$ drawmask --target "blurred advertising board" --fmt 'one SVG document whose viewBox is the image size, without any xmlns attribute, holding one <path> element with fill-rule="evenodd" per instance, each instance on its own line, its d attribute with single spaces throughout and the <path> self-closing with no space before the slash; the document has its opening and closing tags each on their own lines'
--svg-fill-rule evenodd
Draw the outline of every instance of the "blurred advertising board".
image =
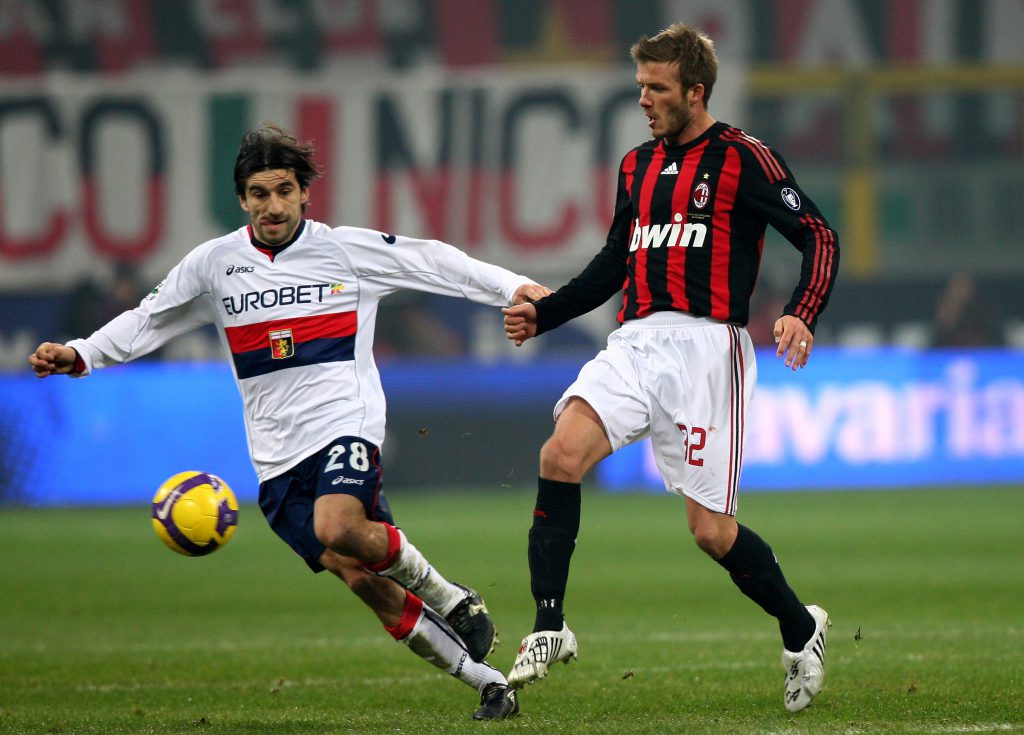
<svg viewBox="0 0 1024 735">
<path fill-rule="evenodd" d="M 886 349 L 837 351 L 816 349 L 808 368 L 792 375 L 771 353 L 759 352 L 759 382 L 748 421 L 741 488 L 746 490 L 954 484 L 960 483 L 1024 481 L 1024 352 L 999 350 L 922 352 Z M 600 482 L 609 489 L 663 488 L 648 440 L 626 448 L 604 462 L 597 471 Z"/>
<path fill-rule="evenodd" d="M 759 352 L 759 383 L 747 427 L 742 489 L 769 490 L 1024 482 L 1024 352 L 1003 350 L 954 351 L 836 350 L 816 349 L 809 368 L 792 374 L 769 352 Z M 37 380 L 26 372 L 0 374 L 0 394 L 6 409 L 0 417 L 0 502 L 38 504 L 136 503 L 148 501 L 152 491 L 171 474 L 190 469 L 214 472 L 228 480 L 244 500 L 255 499 L 256 479 L 249 463 L 238 395 L 227 366 L 217 363 L 153 363 L 111 368 L 83 380 L 57 379 Z M 539 448 L 551 430 L 551 407 L 575 376 L 582 359 L 533 362 L 392 362 L 380 367 L 389 403 L 389 436 L 383 448 L 388 487 L 500 487 L 533 491 Z M 646 441 L 617 452 L 596 468 L 596 484 L 611 490 L 660 490 L 662 486 Z"/>
</svg>

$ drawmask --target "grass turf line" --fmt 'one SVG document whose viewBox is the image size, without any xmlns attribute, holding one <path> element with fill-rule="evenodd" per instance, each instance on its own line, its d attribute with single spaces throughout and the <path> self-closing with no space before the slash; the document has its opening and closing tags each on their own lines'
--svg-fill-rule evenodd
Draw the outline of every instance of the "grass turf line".
<svg viewBox="0 0 1024 735">
<path fill-rule="evenodd" d="M 585 490 L 582 527 L 568 590 L 567 618 L 580 639 L 580 659 L 522 692 L 523 715 L 513 722 L 480 724 L 469 720 L 477 695 L 392 642 L 369 612 L 335 578 L 311 574 L 267 528 L 257 508 L 244 506 L 238 533 L 229 546 L 211 556 L 187 560 L 163 548 L 149 527 L 148 507 L 0 511 L 0 733 L 282 733 L 463 733 L 496 730 L 537 733 L 927 733 L 1024 732 L 1024 555 L 1019 544 L 1024 492 L 1020 487 L 889 492 L 749 494 L 741 498 L 740 520 L 768 539 L 798 594 L 832 613 L 826 690 L 808 711 L 790 716 L 781 705 L 780 643 L 774 622 L 735 590 L 724 573 L 692 545 L 681 500 L 670 495 L 607 495 Z M 445 575 L 476 587 L 487 599 L 504 641 L 490 661 L 505 671 L 533 620 L 525 548 L 533 491 L 489 488 L 460 493 L 393 492 L 389 495 L 401 526 Z"/>
</svg>

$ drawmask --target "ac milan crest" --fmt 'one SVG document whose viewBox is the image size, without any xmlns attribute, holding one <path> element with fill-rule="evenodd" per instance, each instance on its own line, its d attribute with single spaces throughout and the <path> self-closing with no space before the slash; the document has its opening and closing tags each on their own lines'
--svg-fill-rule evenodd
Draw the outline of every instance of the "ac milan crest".
<svg viewBox="0 0 1024 735">
<path fill-rule="evenodd" d="M 710 199 L 710 188 L 707 182 L 701 181 L 694 189 L 692 199 L 694 206 L 699 209 L 703 209 L 708 203 Z"/>
</svg>

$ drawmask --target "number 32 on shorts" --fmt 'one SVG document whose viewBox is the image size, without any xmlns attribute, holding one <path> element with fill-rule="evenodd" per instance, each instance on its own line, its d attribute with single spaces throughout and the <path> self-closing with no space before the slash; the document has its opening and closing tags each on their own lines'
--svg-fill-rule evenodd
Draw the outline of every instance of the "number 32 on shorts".
<svg viewBox="0 0 1024 735">
<path fill-rule="evenodd" d="M 705 446 L 706 436 L 707 431 L 703 428 L 695 426 L 688 427 L 684 424 L 676 424 L 682 435 L 685 456 L 688 463 L 693 466 L 699 467 L 703 466 L 704 462 L 703 458 L 697 456 L 697 452 L 701 451 Z"/>
</svg>

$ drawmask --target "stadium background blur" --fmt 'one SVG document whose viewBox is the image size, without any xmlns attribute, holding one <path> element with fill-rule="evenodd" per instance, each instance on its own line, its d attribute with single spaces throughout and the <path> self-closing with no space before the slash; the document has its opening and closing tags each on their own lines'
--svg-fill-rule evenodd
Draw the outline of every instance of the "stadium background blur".
<svg viewBox="0 0 1024 735">
<path fill-rule="evenodd" d="M 647 137 L 627 50 L 634 40 L 680 19 L 710 32 L 723 68 L 711 102 L 711 114 L 777 146 L 842 237 L 842 270 L 808 370 L 789 376 L 766 351 L 759 361 L 761 375 L 743 477 L 748 489 L 1024 481 L 1024 44 L 1024 2 L 1009 0 L 322 0 L 0 0 L 0 399 L 0 503 L 139 502 L 167 476 L 191 467 L 219 473 L 247 500 L 255 491 L 234 388 L 212 329 L 180 338 L 151 359 L 82 381 L 35 381 L 25 359 L 39 341 L 83 336 L 138 300 L 191 248 L 245 222 L 231 185 L 231 168 L 242 131 L 271 119 L 316 144 L 328 174 L 313 186 L 313 219 L 441 239 L 556 288 L 581 268 L 604 241 L 620 156 Z M 614 303 L 518 350 L 505 343 L 498 313 L 460 301 L 407 293 L 386 300 L 378 325 L 377 355 L 389 396 L 388 486 L 531 488 L 554 401 L 614 326 Z M 795 280 L 797 253 L 770 229 L 750 329 L 757 345 L 769 347 L 771 325 Z M 650 458 L 641 447 L 605 463 L 595 480 L 608 489 L 658 488 Z M 32 479 L 46 466 L 46 488 Z"/>
</svg>

